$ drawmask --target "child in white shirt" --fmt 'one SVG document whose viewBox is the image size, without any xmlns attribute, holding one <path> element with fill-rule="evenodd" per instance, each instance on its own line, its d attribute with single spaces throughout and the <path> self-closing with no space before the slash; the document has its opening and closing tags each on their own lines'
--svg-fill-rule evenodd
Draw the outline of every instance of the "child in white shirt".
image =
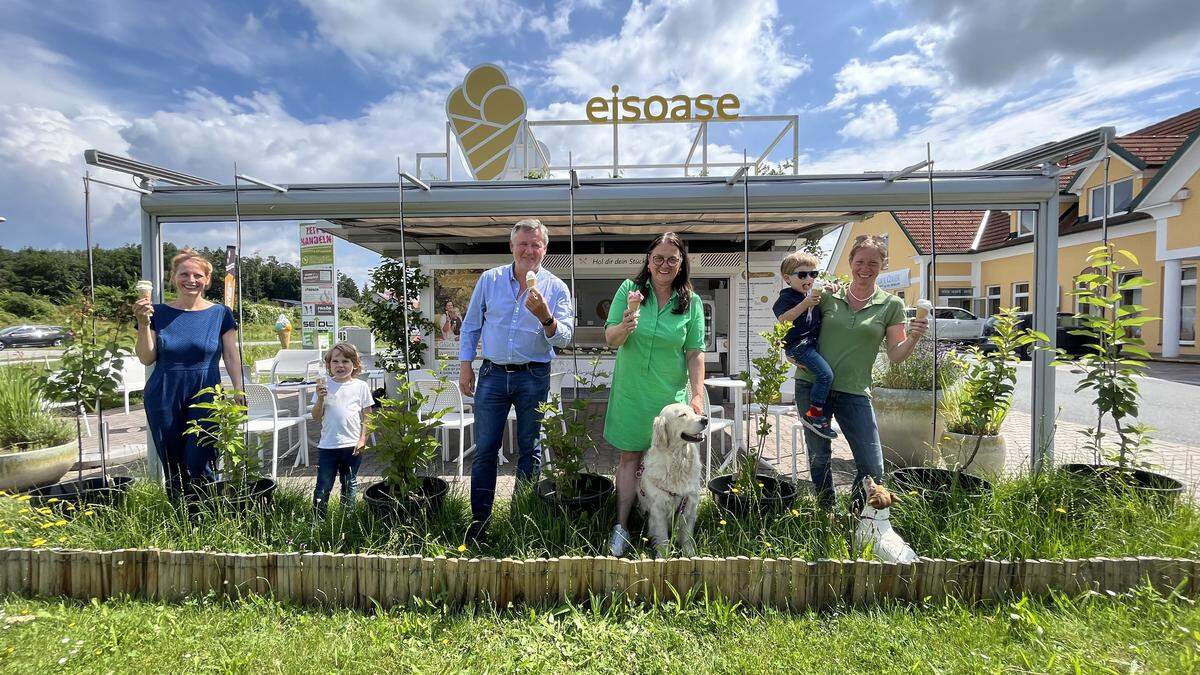
<svg viewBox="0 0 1200 675">
<path fill-rule="evenodd" d="M 318 445 L 319 457 L 317 481 L 313 499 L 314 507 L 319 514 L 325 514 L 335 475 L 340 477 L 343 508 L 350 506 L 355 499 L 357 474 L 362 458 L 362 451 L 367 442 L 366 415 L 375 402 L 367 383 L 354 377 L 362 372 L 361 360 L 355 346 L 344 342 L 335 345 L 325 353 L 324 359 L 329 377 L 321 379 L 317 384 L 312 415 L 322 426 Z"/>
</svg>

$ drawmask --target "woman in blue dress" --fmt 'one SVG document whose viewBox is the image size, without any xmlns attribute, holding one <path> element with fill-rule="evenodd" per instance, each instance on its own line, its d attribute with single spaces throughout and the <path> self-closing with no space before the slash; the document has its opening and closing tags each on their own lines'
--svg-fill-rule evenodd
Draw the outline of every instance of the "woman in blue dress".
<svg viewBox="0 0 1200 675">
<path fill-rule="evenodd" d="M 190 248 L 185 248 L 172 259 L 170 279 L 178 293 L 177 300 L 163 304 L 153 304 L 149 298 L 140 298 L 134 305 L 137 327 L 136 354 L 144 365 L 155 365 L 144 392 L 146 418 L 166 480 L 168 493 L 174 497 L 182 496 L 185 486 L 192 481 L 212 480 L 217 451 L 214 447 L 200 445 L 196 436 L 184 434 L 190 420 L 204 417 L 207 413 L 192 408 L 198 392 L 220 382 L 219 360 L 223 357 L 235 390 L 243 390 L 242 372 L 237 340 L 237 323 L 229 307 L 209 302 L 202 296 L 211 284 L 212 264 Z"/>
</svg>

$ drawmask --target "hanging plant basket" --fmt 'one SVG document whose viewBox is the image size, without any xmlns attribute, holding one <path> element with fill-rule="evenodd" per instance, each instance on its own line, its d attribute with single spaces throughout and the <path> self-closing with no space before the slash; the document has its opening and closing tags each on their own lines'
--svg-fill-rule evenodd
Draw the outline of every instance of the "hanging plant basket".
<svg viewBox="0 0 1200 675">
<path fill-rule="evenodd" d="M 1103 465 L 1080 463 L 1060 465 L 1059 470 L 1073 476 L 1090 482 L 1107 491 L 1114 492 L 1129 492 L 1142 498 L 1168 502 L 1176 500 L 1185 490 L 1185 486 L 1181 481 L 1165 475 L 1143 469 L 1110 465 Z"/>
<path fill-rule="evenodd" d="M 134 482 L 134 478 L 130 476 L 111 476 L 106 480 L 100 475 L 81 480 L 74 480 L 57 483 L 30 491 L 31 501 L 39 506 L 51 506 L 55 504 L 69 503 L 77 507 L 96 505 L 119 505 Z"/>
<path fill-rule="evenodd" d="M 956 495 L 974 499 L 981 498 L 992 490 L 991 482 L 972 474 L 963 472 L 931 467 L 905 467 L 893 471 L 890 476 L 897 492 L 904 494 L 914 492 L 928 500 L 943 500 Z"/>
<path fill-rule="evenodd" d="M 541 479 L 535 486 L 535 494 L 545 503 L 560 509 L 571 515 L 589 514 L 597 512 L 607 505 L 615 490 L 615 486 L 613 480 L 605 476 L 589 473 L 579 473 L 576 479 L 572 496 L 566 496 L 559 491 L 555 482 L 548 478 Z"/>
<path fill-rule="evenodd" d="M 757 481 L 761 486 L 761 493 L 756 495 L 742 492 L 733 492 L 736 480 L 735 475 L 727 474 L 714 477 L 707 485 L 713 499 L 720 508 L 736 516 L 740 516 L 752 513 L 772 514 L 785 512 L 790 509 L 798 493 L 796 484 L 778 477 L 765 474 L 757 474 Z"/>
<path fill-rule="evenodd" d="M 380 518 L 389 520 L 418 517 L 428 517 L 440 512 L 443 506 L 445 497 L 449 490 L 449 483 L 442 478 L 422 475 L 420 487 L 402 496 L 397 487 L 385 481 L 380 481 L 369 486 L 364 492 L 363 498 L 373 514 Z"/>
<path fill-rule="evenodd" d="M 272 504 L 277 485 L 275 480 L 263 476 L 242 481 L 219 480 L 208 482 L 190 482 L 186 489 L 189 507 L 197 507 L 204 505 L 226 508 L 239 513 L 257 509 L 268 509 Z"/>
</svg>

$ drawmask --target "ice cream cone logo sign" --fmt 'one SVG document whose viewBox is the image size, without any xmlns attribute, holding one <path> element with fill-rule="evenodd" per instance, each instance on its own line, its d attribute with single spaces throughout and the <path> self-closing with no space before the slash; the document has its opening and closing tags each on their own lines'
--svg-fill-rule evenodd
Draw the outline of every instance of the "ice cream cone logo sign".
<svg viewBox="0 0 1200 675">
<path fill-rule="evenodd" d="M 502 176 L 511 159 L 520 134 L 527 109 L 525 100 L 518 90 L 509 85 L 507 75 L 497 65 L 483 64 L 474 68 L 467 74 L 463 84 L 452 91 L 446 102 L 447 115 L 471 172 L 476 180 L 491 180 Z"/>
</svg>

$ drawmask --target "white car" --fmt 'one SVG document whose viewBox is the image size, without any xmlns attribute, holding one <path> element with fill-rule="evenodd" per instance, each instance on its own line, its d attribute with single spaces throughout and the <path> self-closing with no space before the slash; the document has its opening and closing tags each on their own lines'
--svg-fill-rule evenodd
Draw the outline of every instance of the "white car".
<svg viewBox="0 0 1200 675">
<path fill-rule="evenodd" d="M 986 319 L 976 317 L 973 313 L 961 308 L 944 306 L 934 308 L 937 336 L 939 340 L 961 342 L 976 342 L 982 339 Z M 906 308 L 907 319 L 915 318 L 916 308 Z"/>
</svg>

